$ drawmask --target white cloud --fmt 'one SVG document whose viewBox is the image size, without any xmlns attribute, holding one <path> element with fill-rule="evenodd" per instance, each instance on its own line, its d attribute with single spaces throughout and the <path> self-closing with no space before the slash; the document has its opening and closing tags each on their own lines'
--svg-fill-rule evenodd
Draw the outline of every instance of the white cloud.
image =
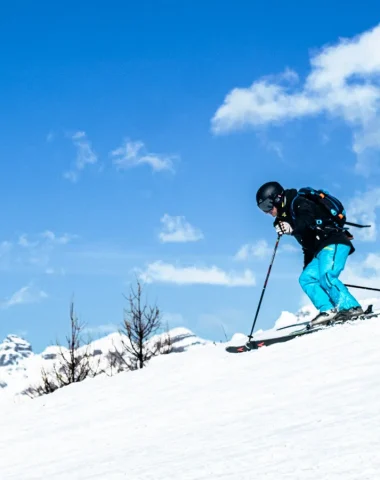
<svg viewBox="0 0 380 480">
<path fill-rule="evenodd" d="M 354 258 L 349 257 L 349 261 L 343 273 L 345 283 L 358 284 L 362 286 L 367 286 L 380 288 L 379 282 L 380 264 L 380 254 L 371 252 L 366 255 L 363 260 L 357 260 Z"/>
<path fill-rule="evenodd" d="M 9 308 L 13 306 L 18 305 L 30 303 L 37 303 L 47 298 L 48 296 L 44 291 L 37 288 L 31 285 L 28 285 L 21 288 L 17 291 L 8 299 L 4 301 L 1 305 L 3 309 Z"/>
<path fill-rule="evenodd" d="M 65 233 L 61 236 L 57 236 L 54 232 L 47 230 L 41 234 L 42 237 L 54 244 L 60 244 L 64 245 L 67 244 L 78 237 L 79 236 L 71 234 Z"/>
<path fill-rule="evenodd" d="M 38 241 L 32 242 L 29 240 L 26 234 L 22 234 L 21 236 L 20 234 L 18 241 L 18 245 L 25 248 L 32 248 L 36 247 L 39 243 Z"/>
<path fill-rule="evenodd" d="M 159 235 L 160 240 L 164 243 L 173 242 L 192 242 L 200 240 L 204 238 L 203 233 L 198 229 L 194 227 L 186 221 L 184 216 L 171 216 L 166 214 L 160 219 L 164 226 L 163 231 Z"/>
<path fill-rule="evenodd" d="M 159 282 L 164 283 L 171 283 L 183 285 L 198 284 L 220 285 L 233 287 L 238 286 L 250 286 L 255 285 L 255 279 L 253 274 L 249 269 L 240 274 L 232 272 L 228 273 L 215 266 L 204 268 L 194 266 L 188 267 L 177 267 L 171 264 L 165 263 L 160 260 L 149 265 L 145 271 L 140 274 L 140 278 L 147 283 Z"/>
<path fill-rule="evenodd" d="M 376 271 L 377 275 L 380 271 L 380 254 L 370 253 L 369 253 L 363 263 L 363 267 L 369 269 Z"/>
<path fill-rule="evenodd" d="M 110 155 L 113 157 L 113 164 L 119 169 L 126 169 L 143 165 L 149 165 L 153 171 L 161 171 L 168 170 L 173 171 L 173 161 L 174 157 L 163 154 L 150 153 L 146 151 L 144 143 L 140 141 L 136 141 L 136 142 L 125 140 L 122 146 L 112 151 Z"/>
<path fill-rule="evenodd" d="M 24 248 L 33 249 L 42 245 L 64 245 L 79 237 L 77 235 L 65 233 L 60 236 L 49 230 L 47 230 L 35 236 L 33 240 L 30 240 L 30 235 L 24 234 L 20 235 L 18 241 L 18 245 Z"/>
<path fill-rule="evenodd" d="M 76 183 L 77 182 L 79 178 L 79 174 L 77 171 L 73 170 L 69 171 L 68 171 L 63 174 L 64 178 L 72 182 L 72 183 Z"/>
<path fill-rule="evenodd" d="M 88 164 L 89 165 L 97 163 L 98 159 L 97 155 L 93 150 L 90 142 L 87 138 L 86 133 L 82 131 L 77 131 L 71 138 L 73 143 L 77 150 L 77 154 L 75 164 L 73 168 L 69 171 L 64 173 L 64 178 L 65 178 L 73 182 L 77 182 L 80 174 Z"/>
<path fill-rule="evenodd" d="M 363 192 L 358 192 L 349 202 L 347 206 L 347 219 L 352 222 L 372 226 L 369 228 L 363 228 L 361 229 L 353 227 L 351 231 L 355 237 L 359 238 L 364 241 L 375 241 L 377 237 L 377 218 L 376 209 L 380 207 L 380 188 L 374 188 Z"/>
<path fill-rule="evenodd" d="M 324 47 L 310 58 L 311 70 L 303 85 L 296 86 L 297 74 L 288 70 L 279 77 L 268 77 L 257 80 L 248 88 L 235 88 L 228 93 L 222 106 L 219 107 L 212 119 L 212 130 L 219 134 L 246 127 L 255 127 L 271 124 L 278 124 L 293 119 L 328 114 L 344 120 L 354 129 L 353 149 L 358 155 L 356 169 L 359 174 L 368 175 L 371 160 L 367 155 L 369 149 L 380 149 L 380 86 L 379 82 L 380 72 L 380 25 L 351 39 L 341 39 L 334 45 Z"/>
<path fill-rule="evenodd" d="M 32 234 L 28 234 L 24 233 L 18 236 L 13 243 L 7 242 L 0 243 L 0 250 L 1 268 L 6 269 L 25 267 L 29 269 L 31 267 L 41 269 L 48 274 L 64 274 L 63 269 L 57 270 L 50 263 L 54 256 L 57 256 L 59 251 L 65 250 L 65 246 L 79 236 L 67 233 L 57 234 L 50 230 L 47 230 L 40 233 Z"/>
<path fill-rule="evenodd" d="M 254 258 L 264 258 L 270 255 L 273 249 L 269 246 L 266 240 L 260 240 L 253 244 L 246 244 L 242 246 L 236 254 L 234 258 L 239 261 L 245 261 Z"/>
<path fill-rule="evenodd" d="M 57 269 L 51 267 L 47 267 L 45 270 L 45 274 L 48 275 L 59 275 L 64 276 L 66 273 L 64 269 L 63 268 Z"/>
</svg>

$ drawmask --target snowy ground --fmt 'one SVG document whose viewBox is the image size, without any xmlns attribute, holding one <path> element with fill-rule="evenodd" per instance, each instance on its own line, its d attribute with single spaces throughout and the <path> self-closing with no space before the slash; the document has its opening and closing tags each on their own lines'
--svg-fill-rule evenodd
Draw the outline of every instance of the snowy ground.
<svg viewBox="0 0 380 480">
<path fill-rule="evenodd" d="M 49 346 L 40 354 L 34 354 L 31 345 L 23 339 L 10 334 L 0 346 L 0 401 L 9 400 L 20 402 L 30 398 L 23 393 L 29 388 L 41 385 L 41 370 L 52 371 L 55 363 L 59 370 L 62 356 L 60 352 L 69 356 L 68 352 L 66 347 Z M 110 352 L 116 350 L 123 352 L 122 338 L 119 333 L 114 333 L 93 341 L 90 345 L 81 347 L 78 351 L 79 356 L 87 352 L 91 354 L 91 365 L 94 371 L 106 371 L 109 375 L 112 371 L 108 356 Z M 175 328 L 170 330 L 171 348 L 176 352 L 184 352 L 195 345 L 213 343 L 209 341 L 202 339 L 186 328 Z M 165 340 L 166 334 L 153 336 L 150 340 L 153 344 L 159 338 Z M 124 336 L 123 341 L 127 343 L 128 339 Z"/>
<path fill-rule="evenodd" d="M 380 478 L 380 381 L 380 319 L 374 319 L 354 325 L 346 325 L 281 344 L 244 354 L 226 354 L 223 344 L 195 346 L 187 352 L 158 357 L 144 370 L 110 377 L 102 376 L 59 390 L 53 394 L 20 404 L 7 404 L 2 406 L 0 426 L 0 480 L 77 480 L 120 480 L 196 480 L 206 479 L 315 480 L 359 480 Z"/>
</svg>

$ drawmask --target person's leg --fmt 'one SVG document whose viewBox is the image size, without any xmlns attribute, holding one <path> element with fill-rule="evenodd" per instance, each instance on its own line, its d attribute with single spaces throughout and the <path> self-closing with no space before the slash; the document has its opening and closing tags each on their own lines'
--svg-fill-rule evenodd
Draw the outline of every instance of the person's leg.
<svg viewBox="0 0 380 480">
<path fill-rule="evenodd" d="M 305 268 L 301 274 L 299 278 L 299 282 L 303 290 L 309 298 L 313 304 L 320 312 L 324 312 L 329 311 L 334 308 L 334 306 L 331 300 L 326 292 L 322 287 L 320 281 L 320 267 L 318 258 L 314 258 Z"/>
<path fill-rule="evenodd" d="M 338 277 L 342 272 L 345 266 L 349 254 L 350 248 L 349 246 L 341 244 L 326 246 L 317 256 L 319 263 L 320 286 L 326 291 L 334 306 L 340 311 L 346 311 L 351 309 L 360 307 L 361 308 L 359 303 L 348 290 L 344 283 L 340 281 Z"/>
</svg>

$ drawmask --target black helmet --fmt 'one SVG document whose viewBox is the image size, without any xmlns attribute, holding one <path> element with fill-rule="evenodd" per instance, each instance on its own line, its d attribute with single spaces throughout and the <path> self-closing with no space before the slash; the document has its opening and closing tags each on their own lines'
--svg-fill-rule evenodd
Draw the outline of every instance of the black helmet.
<svg viewBox="0 0 380 480">
<path fill-rule="evenodd" d="M 257 204 L 259 208 L 263 211 L 267 213 L 271 211 L 273 207 L 279 204 L 281 200 L 284 189 L 278 182 L 267 182 L 260 187 L 257 192 L 256 197 Z"/>
</svg>

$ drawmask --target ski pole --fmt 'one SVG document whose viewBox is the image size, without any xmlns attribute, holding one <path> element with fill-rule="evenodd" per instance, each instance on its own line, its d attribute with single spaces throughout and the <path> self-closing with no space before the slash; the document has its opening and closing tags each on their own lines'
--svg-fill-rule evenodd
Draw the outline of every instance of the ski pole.
<svg viewBox="0 0 380 480">
<path fill-rule="evenodd" d="M 265 292 L 269 277 L 274 261 L 276 253 L 279 243 L 281 237 L 282 236 L 278 235 L 274 249 L 270 265 L 269 266 L 266 278 L 264 284 L 263 288 L 259 302 L 253 323 L 250 334 L 248 338 L 251 339 L 256 322 L 263 298 Z"/>
<path fill-rule="evenodd" d="M 357 285 L 345 284 L 346 287 L 356 288 L 360 289 L 371 290 L 380 292 L 380 289 L 376 288 L 360 286 Z"/>
</svg>

